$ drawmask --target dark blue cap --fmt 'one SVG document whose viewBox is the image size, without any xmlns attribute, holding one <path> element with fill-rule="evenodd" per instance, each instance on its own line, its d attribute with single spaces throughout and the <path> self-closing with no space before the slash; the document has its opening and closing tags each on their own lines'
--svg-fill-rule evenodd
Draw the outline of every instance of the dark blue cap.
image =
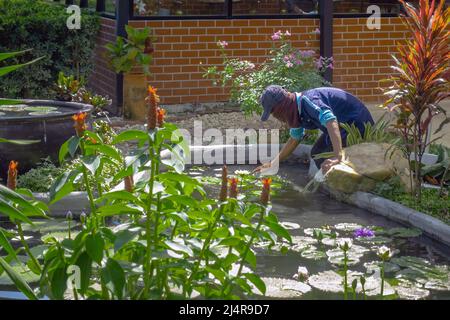
<svg viewBox="0 0 450 320">
<path fill-rule="evenodd" d="M 260 121 L 266 121 L 268 120 L 273 109 L 276 106 L 280 103 L 287 97 L 288 93 L 284 88 L 278 85 L 269 85 L 264 91 L 260 98 L 260 102 L 263 107 L 263 113 Z"/>
</svg>

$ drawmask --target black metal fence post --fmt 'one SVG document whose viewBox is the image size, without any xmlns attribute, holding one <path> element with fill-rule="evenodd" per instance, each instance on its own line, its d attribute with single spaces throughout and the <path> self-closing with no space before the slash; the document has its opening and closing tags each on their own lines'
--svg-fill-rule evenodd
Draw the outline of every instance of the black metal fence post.
<svg viewBox="0 0 450 320">
<path fill-rule="evenodd" d="M 133 5 L 133 0 L 116 0 L 116 18 L 115 33 L 116 37 L 119 36 L 126 38 L 127 36 L 125 27 L 129 22 L 131 10 Z M 116 92 L 116 108 L 115 112 L 117 115 L 121 115 L 123 111 L 124 97 L 123 93 L 124 77 L 123 73 L 118 73 L 120 74 L 116 74 L 116 86 L 115 84 Z"/>
<path fill-rule="evenodd" d="M 232 6 L 233 4 L 232 0 L 225 0 L 224 3 L 224 9 L 225 15 L 226 15 L 228 19 L 232 18 L 233 12 Z"/>
<path fill-rule="evenodd" d="M 96 5 L 96 11 L 99 12 L 104 12 L 105 10 L 105 0 L 97 0 Z"/>
<path fill-rule="evenodd" d="M 320 53 L 322 57 L 331 58 L 333 55 L 333 1 L 327 0 L 320 0 L 319 4 L 320 24 Z M 325 73 L 324 76 L 327 81 L 332 82 L 333 72 L 331 68 L 328 68 Z"/>
</svg>

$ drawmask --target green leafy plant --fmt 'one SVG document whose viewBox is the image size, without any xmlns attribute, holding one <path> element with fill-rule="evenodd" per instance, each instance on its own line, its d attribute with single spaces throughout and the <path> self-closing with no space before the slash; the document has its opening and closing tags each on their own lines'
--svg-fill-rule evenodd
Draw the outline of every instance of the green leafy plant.
<svg viewBox="0 0 450 320">
<path fill-rule="evenodd" d="M 77 135 L 69 139 L 61 148 L 59 157 L 62 163 L 69 161 L 80 152 L 79 160 L 70 170 L 65 170 L 51 186 L 51 203 L 57 202 L 72 191 L 77 180 L 81 180 L 87 192 L 90 204 L 90 215 L 82 217 L 81 229 L 69 233 L 49 234 L 42 238 L 46 250 L 29 263 L 31 271 L 39 276 L 39 285 L 32 298 L 46 296 L 52 299 L 167 299 L 194 297 L 237 299 L 265 292 L 265 284 L 254 272 L 256 265 L 256 256 L 252 248 L 254 241 L 273 241 L 278 238 L 291 240 L 289 233 L 280 224 L 276 216 L 272 213 L 269 201 L 270 179 L 263 180 L 263 191 L 260 202 L 249 202 L 244 198 L 227 196 L 228 182 L 226 168 L 222 176 L 222 192 L 219 201 L 208 197 L 200 182 L 183 173 L 183 158 L 188 151 L 181 135 L 173 124 L 165 123 L 161 116 L 157 117 L 158 127 L 152 120 L 158 109 L 156 91 L 152 89 L 149 100 L 149 131 L 131 130 L 122 132 L 113 138 L 112 145 L 106 144 L 100 135 L 86 129 L 84 113 L 74 118 Z M 112 179 L 125 182 L 123 187 L 108 191 L 99 184 L 105 163 L 110 163 L 120 168 Z M 70 271 L 77 266 L 81 274 L 81 286 L 67 287 Z M 124 155 L 114 146 L 129 141 L 136 142 L 136 149 L 128 155 Z M 169 159 L 160 159 L 161 149 L 171 150 L 173 156 Z M 117 217 L 119 225 L 108 225 L 107 217 Z M 29 293 L 20 283 L 15 281 L 19 290 Z M 166 165 L 167 171 L 161 171 L 161 164 Z M 34 211 L 41 207 L 34 203 Z M 4 269 L 11 271 L 6 263 Z M 28 201 L 23 205 L 32 206 Z"/>
<path fill-rule="evenodd" d="M 218 46 L 221 50 L 221 55 L 223 59 L 223 69 L 216 66 L 210 67 L 206 70 L 204 77 L 213 79 L 215 85 L 220 85 L 224 87 L 230 87 L 231 101 L 240 105 L 241 108 L 245 114 L 250 114 L 254 112 L 260 114 L 262 109 L 259 103 L 260 96 L 265 88 L 269 85 L 275 84 L 283 86 L 288 90 L 292 92 L 297 92 L 329 84 L 322 77 L 323 72 L 328 68 L 332 68 L 332 60 L 319 57 L 313 50 L 299 50 L 293 47 L 289 40 L 290 32 L 283 33 L 279 31 L 272 36 L 274 43 L 269 58 L 258 66 L 249 61 L 235 58 L 230 58 L 226 53 L 227 42 L 219 41 Z"/>
<path fill-rule="evenodd" d="M 14 64 L 21 64 L 44 56 L 42 60 L 3 78 L 0 93 L 0 97 L 19 98 L 52 98 L 53 83 L 60 71 L 67 73 L 74 73 L 77 78 L 88 77 L 93 67 L 92 55 L 96 40 L 96 35 L 99 28 L 99 19 L 97 13 L 82 8 L 81 21 L 82 28 L 78 30 L 68 30 L 66 24 L 69 15 L 63 6 L 56 6 L 42 1 L 26 0 L 0 0 L 0 24 L 2 28 L 0 35 L 0 52 L 20 51 L 26 48 L 33 48 L 33 51 L 27 52 L 20 57 L 14 57 Z"/>
<path fill-rule="evenodd" d="M 125 26 L 127 34 L 127 39 L 119 36 L 114 44 L 106 44 L 107 56 L 112 66 L 116 73 L 128 73 L 135 65 L 142 67 L 144 74 L 149 76 L 150 72 L 149 67 L 151 65 L 153 49 L 151 45 L 154 40 L 151 30 L 148 26 L 142 29 L 138 29 L 128 25 Z"/>
<path fill-rule="evenodd" d="M 436 164 L 425 166 L 421 168 L 425 181 L 429 182 L 435 185 L 440 185 L 440 194 L 444 197 L 446 188 L 448 189 L 450 178 L 450 148 L 446 147 L 442 145 L 438 145 L 433 148 L 430 147 L 430 152 L 434 152 L 438 155 L 438 159 Z"/>
<path fill-rule="evenodd" d="M 388 143 L 396 143 L 397 140 L 394 134 L 388 131 L 389 123 L 385 121 L 381 118 L 373 125 L 370 123 L 364 123 L 364 130 L 365 128 L 364 134 L 361 134 L 360 130 L 356 127 L 354 123 L 349 124 L 345 123 L 341 123 L 340 126 L 346 131 L 347 135 L 347 146 L 370 142 L 381 143 L 385 142 Z"/>
<path fill-rule="evenodd" d="M 1 77 L 9 73 L 17 70 L 21 68 L 32 64 L 43 58 L 42 57 L 22 64 L 18 64 L 14 65 L 0 67 L 0 77 Z M 14 140 L 2 138 L 0 136 L 0 143 L 8 143 L 20 145 L 25 145 L 40 142 L 35 140 Z M 9 58 L 13 58 L 14 57 L 22 54 L 31 50 L 25 50 L 23 51 L 7 53 L 0 53 L 0 62 Z M 4 99 L 0 99 L 0 105 L 12 105 L 17 104 L 22 102 L 18 100 Z"/>
<path fill-rule="evenodd" d="M 102 115 L 105 113 L 104 108 L 111 105 L 112 101 L 106 97 L 100 95 L 94 94 L 90 91 L 86 89 L 84 79 L 77 80 L 73 75 L 66 76 L 62 71 L 58 75 L 58 79 L 55 87 L 56 97 L 58 100 L 79 102 L 89 104 L 94 107 L 93 113 L 94 117 Z"/>
<path fill-rule="evenodd" d="M 450 67 L 448 39 L 450 34 L 448 28 L 450 13 L 450 8 L 445 8 L 445 0 L 435 1 L 420 0 L 418 9 L 403 0 L 400 0 L 406 11 L 408 17 L 402 17 L 402 21 L 410 32 L 410 38 L 406 39 L 406 45 L 400 43 L 397 48 L 398 52 L 397 57 L 393 56 L 394 62 L 393 70 L 397 72 L 389 80 L 393 84 L 384 92 L 390 98 L 382 105 L 386 107 L 394 104 L 390 108 L 395 113 L 397 120 L 395 127 L 402 140 L 407 158 L 413 158 L 416 164 L 422 163 L 422 158 L 427 146 L 432 142 L 427 142 L 427 137 L 429 133 L 429 124 L 439 114 L 446 115 L 446 111 L 438 104 L 449 96 L 450 88 L 449 79 Z M 422 174 L 420 165 L 410 165 L 411 175 L 411 188 L 418 201 L 421 202 L 421 192 Z M 435 133 L 439 132 L 450 120 L 447 116 Z"/>
</svg>

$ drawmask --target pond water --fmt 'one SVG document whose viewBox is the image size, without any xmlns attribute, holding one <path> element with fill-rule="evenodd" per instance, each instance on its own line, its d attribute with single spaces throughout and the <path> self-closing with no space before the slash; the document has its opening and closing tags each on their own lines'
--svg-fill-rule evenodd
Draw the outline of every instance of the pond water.
<svg viewBox="0 0 450 320">
<path fill-rule="evenodd" d="M 379 294 L 381 282 L 376 251 L 380 246 L 385 245 L 394 250 L 395 254 L 385 268 L 387 281 L 384 294 L 401 299 L 450 299 L 450 280 L 448 276 L 450 263 L 450 248 L 422 235 L 416 230 L 408 228 L 385 218 L 337 201 L 322 193 L 304 194 L 299 191 L 308 182 L 306 166 L 301 164 L 284 166 L 280 169 L 279 176 L 290 182 L 289 186 L 272 198 L 273 211 L 289 230 L 293 239 L 292 243 L 283 242 L 270 247 L 265 243 L 259 243 L 253 248 L 258 255 L 257 273 L 262 276 L 268 289 L 267 296 L 271 298 L 298 299 L 343 299 L 342 253 L 335 242 L 342 238 L 351 238 L 353 243 L 349 253 L 349 287 L 353 279 L 358 279 L 364 274 L 366 281 L 365 291 L 368 299 L 374 299 Z M 8 280 L 3 274 L 0 278 L 0 299 L 19 299 L 23 298 L 8 284 Z M 220 167 L 190 169 L 192 176 L 220 176 Z M 375 231 L 375 238 L 354 238 L 354 229 L 367 227 Z M 51 224 L 42 225 L 41 234 L 58 230 L 58 225 L 66 222 L 56 221 Z M 233 174 L 236 170 L 252 170 L 249 166 L 229 166 L 229 173 Z M 362 288 L 358 281 L 356 299 L 363 299 Z M 318 230 L 324 236 L 320 243 L 317 238 Z M 35 239 L 40 237 L 32 237 L 30 243 L 36 245 Z M 211 184 L 210 189 L 216 189 L 219 187 Z M 308 276 L 304 276 L 306 270 L 298 267 L 306 268 Z M 30 273 L 30 280 L 36 281 Z M 34 250 L 40 250 L 38 245 Z M 316 231 L 314 238 L 314 227 Z"/>
<path fill-rule="evenodd" d="M 374 298 L 380 292 L 381 282 L 379 275 L 379 267 L 373 263 L 379 261 L 376 252 L 379 247 L 384 245 L 396 251 L 391 261 L 386 268 L 388 294 L 397 291 L 400 299 L 450 299 L 450 280 L 448 276 L 450 263 L 450 248 L 427 237 L 412 229 L 362 209 L 336 201 L 329 196 L 320 192 L 303 194 L 301 191 L 308 181 L 306 165 L 297 164 L 280 167 L 279 176 L 293 184 L 272 198 L 273 212 L 277 214 L 280 221 L 285 222 L 293 239 L 293 245 L 286 243 L 269 248 L 263 245 L 255 247 L 258 258 L 257 273 L 264 278 L 267 287 L 271 289 L 271 297 L 278 298 L 325 299 L 343 299 L 342 272 L 342 251 L 337 248 L 336 240 L 326 236 L 320 244 L 313 236 L 313 228 L 320 228 L 324 234 L 336 232 L 338 238 L 351 238 L 353 243 L 349 256 L 353 260 L 348 268 L 352 272 L 348 282 L 349 286 L 354 278 L 359 279 L 360 273 L 365 274 L 368 299 Z M 374 238 L 354 238 L 354 228 L 368 227 L 376 232 Z M 299 267 L 306 267 L 310 278 L 300 285 L 294 279 Z M 236 167 L 230 166 L 228 172 L 232 174 L 236 170 L 251 170 L 255 167 L 244 166 Z M 219 176 L 220 168 L 211 168 L 201 173 L 208 175 Z M 357 284 L 357 299 L 363 299 L 361 284 Z"/>
</svg>

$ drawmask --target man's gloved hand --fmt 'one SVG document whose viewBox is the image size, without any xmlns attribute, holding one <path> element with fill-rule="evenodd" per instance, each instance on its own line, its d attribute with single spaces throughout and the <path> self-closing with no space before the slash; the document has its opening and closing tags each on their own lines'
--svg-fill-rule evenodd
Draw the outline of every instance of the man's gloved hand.
<svg viewBox="0 0 450 320">
<path fill-rule="evenodd" d="M 336 158 L 331 158 L 333 159 L 328 159 L 323 162 L 321 166 L 321 167 L 323 174 L 325 174 L 335 165 L 339 164 L 341 162 L 340 160 Z"/>
<path fill-rule="evenodd" d="M 259 173 L 263 172 L 271 168 L 272 167 L 272 163 L 270 162 L 266 163 L 265 163 L 258 167 L 252 171 L 252 174 Z"/>
</svg>

